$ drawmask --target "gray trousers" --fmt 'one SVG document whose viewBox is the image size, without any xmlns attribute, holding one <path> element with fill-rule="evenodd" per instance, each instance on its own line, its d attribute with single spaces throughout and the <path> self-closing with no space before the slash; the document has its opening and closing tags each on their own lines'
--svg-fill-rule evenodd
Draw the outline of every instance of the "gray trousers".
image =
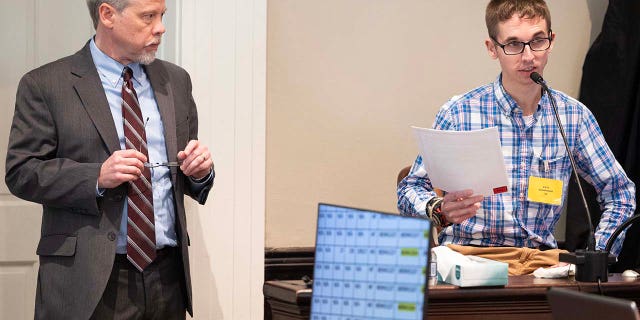
<svg viewBox="0 0 640 320">
<path fill-rule="evenodd" d="M 186 318 L 185 289 L 181 261 L 178 249 L 174 248 L 165 248 L 158 251 L 158 256 L 143 272 L 139 272 L 127 259 L 125 255 L 117 254 L 114 264 L 106 289 L 91 318 L 95 320 L 136 319 L 171 319 L 182 320 Z"/>
</svg>

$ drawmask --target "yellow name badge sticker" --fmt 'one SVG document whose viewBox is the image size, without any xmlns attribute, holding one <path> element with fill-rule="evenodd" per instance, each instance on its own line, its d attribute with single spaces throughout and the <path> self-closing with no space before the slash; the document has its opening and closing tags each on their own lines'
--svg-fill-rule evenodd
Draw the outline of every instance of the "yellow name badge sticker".
<svg viewBox="0 0 640 320">
<path fill-rule="evenodd" d="M 527 198 L 528 201 L 560 206 L 562 202 L 563 182 L 562 180 L 544 178 L 540 177 L 530 176 L 529 179 Z"/>
</svg>

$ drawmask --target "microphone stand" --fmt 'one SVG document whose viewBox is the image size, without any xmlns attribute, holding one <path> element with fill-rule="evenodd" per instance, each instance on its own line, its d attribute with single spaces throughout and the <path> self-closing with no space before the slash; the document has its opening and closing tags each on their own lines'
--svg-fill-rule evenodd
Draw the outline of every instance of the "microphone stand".
<svg viewBox="0 0 640 320">
<path fill-rule="evenodd" d="M 541 75 L 536 72 L 532 72 L 529 77 L 536 83 L 540 85 L 547 94 L 554 112 L 556 122 L 558 126 L 567 152 L 570 160 L 574 175 L 582 200 L 588 220 L 589 226 L 589 235 L 587 249 L 579 249 L 572 253 L 560 253 L 559 258 L 560 261 L 570 263 L 576 265 L 575 280 L 585 282 L 608 282 L 608 264 L 616 261 L 616 257 L 609 254 L 609 250 L 601 251 L 595 249 L 595 238 L 593 225 L 591 221 L 591 215 L 579 180 L 573 155 L 569 148 L 567 140 L 559 115 L 556 102 L 554 98 Z"/>
<path fill-rule="evenodd" d="M 618 236 L 623 231 L 633 223 L 637 220 L 640 219 L 640 214 L 636 214 L 630 218 L 625 221 L 624 223 L 614 230 L 614 231 L 611 235 L 606 244 L 605 251 L 609 252 Z"/>
</svg>

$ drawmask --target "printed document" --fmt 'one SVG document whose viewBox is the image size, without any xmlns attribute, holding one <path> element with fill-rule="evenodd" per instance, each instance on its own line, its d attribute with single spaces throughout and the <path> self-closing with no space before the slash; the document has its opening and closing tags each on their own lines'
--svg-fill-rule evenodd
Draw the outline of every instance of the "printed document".
<svg viewBox="0 0 640 320">
<path fill-rule="evenodd" d="M 424 166 L 434 188 L 438 188 L 447 191 L 457 191 L 467 189 L 472 189 L 474 193 L 489 196 L 507 191 L 508 180 L 497 127 L 471 131 L 450 131 L 429 129 L 412 126 L 418 143 Z"/>
</svg>

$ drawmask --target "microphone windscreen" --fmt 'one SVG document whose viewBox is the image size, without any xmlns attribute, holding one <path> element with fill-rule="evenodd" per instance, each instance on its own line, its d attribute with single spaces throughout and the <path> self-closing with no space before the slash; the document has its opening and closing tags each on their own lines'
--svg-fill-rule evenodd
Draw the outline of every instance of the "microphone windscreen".
<svg viewBox="0 0 640 320">
<path fill-rule="evenodd" d="M 532 72 L 530 75 L 530 77 L 535 83 L 540 84 L 544 84 L 544 80 L 540 74 L 536 72 Z"/>
</svg>

